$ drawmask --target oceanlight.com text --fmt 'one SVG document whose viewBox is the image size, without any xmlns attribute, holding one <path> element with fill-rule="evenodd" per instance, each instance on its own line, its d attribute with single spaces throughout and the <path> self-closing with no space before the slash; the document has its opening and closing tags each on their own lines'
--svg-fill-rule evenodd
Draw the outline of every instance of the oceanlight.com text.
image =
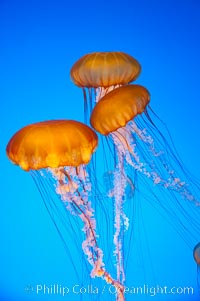
<svg viewBox="0 0 200 301">
<path fill-rule="evenodd" d="M 115 295 L 117 292 L 117 288 L 112 285 L 105 285 L 102 287 L 98 287 L 90 284 L 86 285 L 75 284 L 71 286 L 64 285 L 58 284 L 40 284 L 32 285 L 30 284 L 25 287 L 25 292 L 29 294 L 44 295 L 60 295 L 65 297 L 71 294 L 79 296 L 87 294 L 90 295 L 106 294 Z M 145 284 L 140 286 L 124 286 L 124 295 L 148 295 L 152 297 L 159 295 L 194 295 L 194 288 L 190 286 L 173 286 L 157 285 L 153 286 Z"/>
</svg>

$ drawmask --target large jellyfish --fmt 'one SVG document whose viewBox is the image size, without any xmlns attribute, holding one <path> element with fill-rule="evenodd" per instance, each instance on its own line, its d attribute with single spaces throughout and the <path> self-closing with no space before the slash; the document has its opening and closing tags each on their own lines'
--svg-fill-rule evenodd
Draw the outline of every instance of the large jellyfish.
<svg viewBox="0 0 200 301">
<path fill-rule="evenodd" d="M 98 140 L 96 133 L 87 126 L 79 122 L 70 120 L 54 120 L 31 124 L 21 129 L 12 137 L 7 146 L 7 154 L 10 160 L 15 164 L 19 165 L 22 169 L 31 173 L 39 189 L 43 199 L 48 198 L 48 186 L 56 192 L 66 209 L 73 215 L 79 217 L 82 223 L 85 235 L 85 239 L 82 244 L 82 248 L 90 265 L 92 266 L 91 277 L 101 277 L 109 284 L 113 285 L 116 289 L 117 301 L 124 301 L 124 286 L 117 280 L 115 280 L 107 270 L 103 260 L 103 252 L 98 245 L 98 237 L 96 227 L 95 213 L 90 200 L 91 196 L 91 184 L 87 166 L 97 146 Z"/>
<path fill-rule="evenodd" d="M 83 89 L 85 111 L 86 117 L 89 112 L 90 113 L 95 103 L 106 94 L 117 87 L 127 84 L 135 80 L 139 75 L 141 70 L 141 66 L 137 60 L 131 56 L 123 52 L 96 52 L 87 54 L 80 58 L 72 67 L 70 73 L 72 81 L 79 87 Z"/>
<path fill-rule="evenodd" d="M 146 198 L 159 210 L 164 211 L 172 224 L 175 225 L 176 229 L 191 247 L 198 241 L 200 232 L 200 220 L 199 185 L 185 169 L 176 152 L 167 130 L 163 124 L 148 105 L 150 100 L 150 95 L 147 89 L 139 85 L 127 85 L 115 89 L 107 94 L 98 101 L 92 112 L 90 120 L 92 127 L 99 133 L 105 137 L 106 144 L 113 145 L 113 159 L 114 181 L 114 194 L 116 201 L 116 236 L 118 240 L 118 250 L 120 245 L 120 228 L 124 223 L 122 210 L 125 191 L 128 176 L 137 177 L 138 181 L 138 187 L 144 190 L 139 192 L 141 199 Z M 156 122 L 159 122 L 159 127 L 156 126 Z M 160 195 L 162 199 L 158 199 Z"/>
</svg>

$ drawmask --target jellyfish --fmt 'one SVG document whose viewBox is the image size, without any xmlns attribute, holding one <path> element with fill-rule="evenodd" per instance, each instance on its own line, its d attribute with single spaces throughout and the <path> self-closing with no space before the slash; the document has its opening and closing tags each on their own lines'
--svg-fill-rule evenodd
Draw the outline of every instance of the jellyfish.
<svg viewBox="0 0 200 301">
<path fill-rule="evenodd" d="M 193 252 L 193 256 L 195 261 L 197 265 L 197 283 L 199 291 L 199 295 L 200 293 L 200 243 L 198 243 L 194 248 Z"/>
<path fill-rule="evenodd" d="M 90 128 L 82 123 L 71 120 L 52 120 L 32 124 L 25 127 L 18 131 L 10 140 L 7 146 L 6 150 L 8 157 L 14 164 L 19 165 L 22 169 L 31 173 L 38 187 L 43 198 L 48 198 L 49 188 L 55 192 L 68 212 L 74 216 L 78 217 L 82 223 L 85 239 L 82 243 L 82 248 L 90 265 L 92 266 L 91 277 L 99 277 L 103 279 L 108 283 L 116 287 L 117 293 L 117 301 L 124 301 L 124 290 L 123 285 L 112 277 L 106 269 L 103 259 L 103 252 L 98 243 L 95 214 L 91 201 L 91 192 L 92 188 L 87 166 L 97 146 L 98 140 L 96 133 Z M 45 181 L 40 181 L 41 177 Z"/>
<path fill-rule="evenodd" d="M 145 198 L 162 213 L 164 212 L 171 224 L 175 227 L 177 231 L 191 248 L 198 241 L 200 230 L 199 184 L 185 168 L 177 153 L 167 129 L 151 108 L 149 104 L 150 100 L 150 94 L 146 88 L 140 85 L 129 84 L 121 87 L 116 88 L 108 93 L 100 99 L 93 109 L 90 120 L 91 125 L 100 135 L 105 137 L 104 143 L 111 145 L 113 160 L 113 169 L 115 172 L 114 183 L 114 187 L 116 218 L 116 234 L 117 240 L 115 243 L 118 250 L 121 248 L 120 230 L 126 221 L 123 214 L 123 204 L 125 196 L 125 191 L 129 174 L 136 176 L 138 185 L 134 189 L 140 189 L 140 195 L 141 199 Z M 156 123 L 160 123 L 158 127 Z"/>
<path fill-rule="evenodd" d="M 141 66 L 137 60 L 131 56 L 123 52 L 95 52 L 93 53 L 87 54 L 80 58 L 72 67 L 70 72 L 71 78 L 75 85 L 82 88 L 84 97 L 85 116 L 86 122 L 88 122 L 87 117 L 90 113 L 95 103 L 106 94 L 117 87 L 127 84 L 135 80 L 139 75 L 141 70 Z"/>
</svg>

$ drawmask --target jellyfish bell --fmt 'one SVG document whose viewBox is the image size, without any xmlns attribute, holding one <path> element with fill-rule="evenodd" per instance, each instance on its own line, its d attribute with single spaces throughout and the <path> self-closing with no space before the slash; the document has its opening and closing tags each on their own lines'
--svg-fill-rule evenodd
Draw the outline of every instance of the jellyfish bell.
<svg viewBox="0 0 200 301">
<path fill-rule="evenodd" d="M 150 95 L 147 89 L 142 86 L 138 85 L 127 85 L 114 90 L 104 96 L 95 106 L 91 115 L 90 122 L 92 126 L 95 130 L 103 135 L 107 135 L 115 131 L 120 128 L 125 127 L 127 123 L 133 119 L 136 116 L 143 113 L 150 100 Z"/>
<path fill-rule="evenodd" d="M 200 243 L 199 243 L 194 247 L 193 254 L 194 259 L 198 266 L 200 266 Z"/>
<path fill-rule="evenodd" d="M 197 283 L 199 294 L 200 296 L 200 242 L 194 247 L 193 252 L 193 256 L 195 261 L 197 265 Z"/>
<path fill-rule="evenodd" d="M 141 70 L 141 66 L 137 60 L 131 56 L 123 52 L 95 52 L 93 53 L 87 54 L 80 58 L 72 67 L 70 73 L 72 81 L 79 87 L 96 88 L 102 87 L 106 88 L 112 86 L 128 84 L 134 80 L 139 76 Z"/>
<path fill-rule="evenodd" d="M 72 67 L 70 72 L 71 78 L 75 85 L 83 89 L 85 118 L 86 123 L 89 123 L 88 116 L 91 112 L 96 102 L 106 94 L 116 88 L 120 86 L 128 84 L 133 81 L 137 79 L 141 71 L 141 66 L 137 60 L 128 54 L 123 52 L 118 52 L 114 51 L 112 52 L 96 52 L 87 54 L 80 58 Z"/>
<path fill-rule="evenodd" d="M 23 169 L 27 171 L 32 170 L 38 170 L 44 168 L 54 168 L 64 166 L 78 166 L 82 164 L 86 164 L 90 161 L 92 153 L 96 150 L 98 140 L 96 134 L 87 126 L 79 122 L 71 120 L 51 120 L 49 121 L 39 122 L 27 126 L 18 131 L 11 139 L 8 144 L 6 150 L 8 157 L 13 163 L 18 165 Z"/>
</svg>

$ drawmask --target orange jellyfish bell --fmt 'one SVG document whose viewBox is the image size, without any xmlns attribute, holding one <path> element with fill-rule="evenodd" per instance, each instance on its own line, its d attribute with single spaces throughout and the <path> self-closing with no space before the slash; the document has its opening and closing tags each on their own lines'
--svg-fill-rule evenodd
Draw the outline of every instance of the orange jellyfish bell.
<svg viewBox="0 0 200 301">
<path fill-rule="evenodd" d="M 54 168 L 62 166 L 78 166 L 82 164 L 87 164 L 90 160 L 92 154 L 97 146 L 98 140 L 97 136 L 93 130 L 84 124 L 73 120 L 53 120 L 49 121 L 39 122 L 27 126 L 21 129 L 12 137 L 7 146 L 6 151 L 9 158 L 13 163 L 18 165 L 23 169 L 27 171 L 31 169 L 36 170 L 49 167 Z"/>
<path fill-rule="evenodd" d="M 99 101 L 94 108 L 91 115 L 90 122 L 93 128 L 98 132 L 104 135 L 107 135 L 112 132 L 124 126 L 137 115 L 142 113 L 144 111 L 150 100 L 150 95 L 147 89 L 142 86 L 138 85 L 127 85 L 115 89 L 107 94 L 102 98 Z"/>
<path fill-rule="evenodd" d="M 141 67 L 139 63 L 136 59 L 129 55 L 123 52 L 96 52 L 87 54 L 80 58 L 73 66 L 70 73 L 71 78 L 75 85 L 82 87 L 92 88 L 105 87 L 128 84 L 137 78 L 141 71 Z"/>
<path fill-rule="evenodd" d="M 199 264 L 200 266 L 200 243 L 199 243 L 194 247 L 193 254 L 194 258 L 198 266 Z"/>
</svg>

